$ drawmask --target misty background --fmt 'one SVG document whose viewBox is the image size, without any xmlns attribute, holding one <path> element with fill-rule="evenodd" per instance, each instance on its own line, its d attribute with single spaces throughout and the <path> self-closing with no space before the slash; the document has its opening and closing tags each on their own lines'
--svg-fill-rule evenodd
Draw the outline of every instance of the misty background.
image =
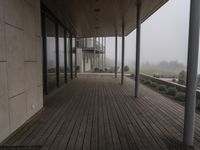
<svg viewBox="0 0 200 150">
<path fill-rule="evenodd" d="M 189 20 L 190 0 L 169 0 L 168 2 L 149 18 L 141 25 L 141 72 L 148 69 L 155 73 L 165 73 L 165 71 L 169 73 L 176 74 L 182 70 L 186 70 L 187 60 L 188 42 Z M 125 65 L 128 65 L 130 69 L 130 72 L 134 72 L 135 64 L 135 58 L 136 36 L 136 32 L 134 31 L 128 35 L 125 39 Z M 107 67 L 111 67 L 114 66 L 115 48 L 115 37 L 108 37 L 106 40 L 106 47 Z M 121 37 L 118 37 L 118 66 L 121 66 Z M 199 66 L 198 73 L 200 70 L 200 64 Z"/>
</svg>

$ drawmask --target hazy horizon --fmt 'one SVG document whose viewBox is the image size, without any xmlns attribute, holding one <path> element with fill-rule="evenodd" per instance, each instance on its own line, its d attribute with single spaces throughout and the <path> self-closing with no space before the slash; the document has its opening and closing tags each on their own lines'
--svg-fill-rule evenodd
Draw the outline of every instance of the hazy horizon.
<svg viewBox="0 0 200 150">
<path fill-rule="evenodd" d="M 152 64 L 156 64 L 162 61 L 177 61 L 184 64 L 186 67 L 187 63 L 188 40 L 189 22 L 189 18 L 190 0 L 170 0 L 162 7 L 155 13 L 144 22 L 141 26 L 141 63 L 148 62 Z M 134 65 L 129 62 L 135 62 L 136 33 L 133 30 L 125 39 L 125 64 Z M 106 56 L 111 59 L 114 59 L 115 49 L 115 37 L 108 37 L 106 40 Z M 121 65 L 121 37 L 118 37 L 118 60 Z M 200 70 L 200 64 L 198 67 L 198 73 Z"/>
</svg>

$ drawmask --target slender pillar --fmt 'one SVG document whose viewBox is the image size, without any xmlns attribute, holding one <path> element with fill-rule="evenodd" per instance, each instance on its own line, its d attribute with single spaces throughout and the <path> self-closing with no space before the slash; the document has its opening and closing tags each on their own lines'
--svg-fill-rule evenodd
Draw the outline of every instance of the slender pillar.
<svg viewBox="0 0 200 150">
<path fill-rule="evenodd" d="M 43 41 L 42 39 L 43 43 L 43 82 L 44 86 L 43 84 L 44 90 L 44 92 L 47 96 L 48 92 L 48 77 L 47 62 L 47 39 L 46 24 L 46 14 L 44 13 L 42 13 L 42 37 Z"/>
<path fill-rule="evenodd" d="M 106 37 L 104 37 L 104 45 L 105 43 L 104 52 L 104 70 L 107 66 L 106 65 Z"/>
<path fill-rule="evenodd" d="M 98 67 L 100 71 L 100 53 L 98 53 Z"/>
<path fill-rule="evenodd" d="M 137 22 L 136 37 L 136 59 L 135 74 L 135 97 L 137 98 L 139 94 L 139 81 L 140 65 L 140 26 L 141 28 L 140 18 L 141 2 L 139 2 L 141 1 L 137 2 Z"/>
<path fill-rule="evenodd" d="M 75 78 L 77 78 L 77 42 L 76 44 L 77 40 L 76 42 L 76 36 L 75 38 Z"/>
<path fill-rule="evenodd" d="M 71 76 L 71 80 L 73 80 L 73 54 L 72 41 L 72 34 L 70 34 L 70 66 Z"/>
<path fill-rule="evenodd" d="M 95 73 L 96 63 L 96 50 L 94 49 L 93 62 L 93 70 Z"/>
<path fill-rule="evenodd" d="M 124 50 L 125 46 L 124 41 L 124 22 L 122 25 L 122 60 L 121 64 L 122 62 L 121 67 L 121 84 L 125 83 L 124 82 Z"/>
<path fill-rule="evenodd" d="M 116 33 L 115 40 L 115 78 L 117 78 L 117 42 L 118 38 L 117 40 L 117 35 Z"/>
<path fill-rule="evenodd" d="M 68 56 L 67 51 L 67 35 L 66 30 L 65 28 L 64 35 L 64 61 L 65 75 L 65 83 L 69 82 L 67 80 L 67 54 Z"/>
<path fill-rule="evenodd" d="M 56 82 L 57 80 L 56 84 L 57 82 L 57 87 L 60 87 L 60 79 L 59 81 L 60 77 L 60 71 L 59 66 L 60 68 L 59 63 L 59 39 L 58 35 L 59 37 L 58 32 L 59 32 L 58 29 L 58 23 L 56 23 Z"/>
<path fill-rule="evenodd" d="M 102 70 L 104 70 L 104 46 L 105 46 L 104 42 L 104 38 L 102 36 L 103 47 L 102 52 L 103 50 L 102 55 Z"/>
<path fill-rule="evenodd" d="M 187 74 L 186 93 L 185 114 L 184 127 L 184 135 L 183 140 L 184 144 L 188 145 L 189 146 L 193 146 L 194 140 L 194 132 L 195 118 L 196 98 L 197 77 L 198 60 L 199 42 L 199 35 L 200 15 L 200 1 L 198 0 L 191 0 L 190 12 L 190 21 L 189 30 L 188 55 L 187 70 Z"/>
<path fill-rule="evenodd" d="M 85 53 L 83 53 L 83 72 L 85 72 Z"/>
</svg>

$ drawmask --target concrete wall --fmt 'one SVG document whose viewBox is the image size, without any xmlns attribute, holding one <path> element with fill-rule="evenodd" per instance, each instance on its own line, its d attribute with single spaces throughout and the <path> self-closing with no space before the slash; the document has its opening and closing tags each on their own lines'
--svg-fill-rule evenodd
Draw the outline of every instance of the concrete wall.
<svg viewBox="0 0 200 150">
<path fill-rule="evenodd" d="M 0 141 L 1 141 L 23 124 L 28 119 L 43 107 L 42 72 L 42 56 L 41 37 L 40 4 L 40 0 L 0 0 Z"/>
</svg>

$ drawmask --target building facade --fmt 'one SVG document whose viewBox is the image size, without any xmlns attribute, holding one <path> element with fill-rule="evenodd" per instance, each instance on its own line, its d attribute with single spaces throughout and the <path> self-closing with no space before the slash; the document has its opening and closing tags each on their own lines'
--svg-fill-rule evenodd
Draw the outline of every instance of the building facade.
<svg viewBox="0 0 200 150">
<path fill-rule="evenodd" d="M 104 70 L 105 64 L 105 50 L 106 52 L 105 41 L 106 39 L 102 37 L 96 37 L 94 38 L 77 38 L 77 63 L 78 71 L 81 72 L 100 72 Z"/>
</svg>

